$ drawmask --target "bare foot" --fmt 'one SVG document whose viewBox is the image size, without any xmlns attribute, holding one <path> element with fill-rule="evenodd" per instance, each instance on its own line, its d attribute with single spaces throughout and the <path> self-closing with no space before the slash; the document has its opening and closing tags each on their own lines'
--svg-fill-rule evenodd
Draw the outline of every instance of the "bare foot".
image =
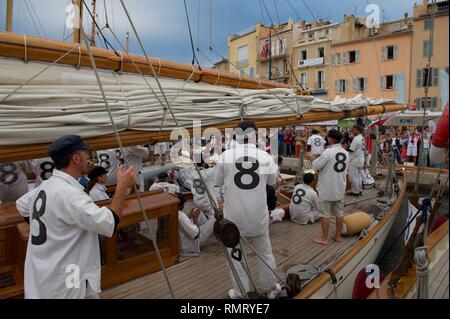
<svg viewBox="0 0 450 319">
<path fill-rule="evenodd" d="M 343 240 L 342 239 L 341 237 L 335 238 L 337 237 L 332 237 L 335 242 L 339 243 Z"/>
<path fill-rule="evenodd" d="M 327 245 L 328 244 L 328 240 L 324 240 L 320 238 L 321 239 L 313 239 L 313 242 L 319 244 L 323 245 Z"/>
</svg>

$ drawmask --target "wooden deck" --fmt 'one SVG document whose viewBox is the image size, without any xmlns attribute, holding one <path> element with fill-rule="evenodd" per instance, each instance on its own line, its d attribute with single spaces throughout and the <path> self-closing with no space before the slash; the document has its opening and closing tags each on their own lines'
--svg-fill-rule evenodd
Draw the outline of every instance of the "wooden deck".
<svg viewBox="0 0 450 319">
<path fill-rule="evenodd" d="M 329 245 L 325 246 L 312 243 L 313 238 L 321 235 L 321 225 L 317 222 L 312 225 L 299 225 L 286 220 L 270 226 L 270 233 L 273 251 L 277 266 L 277 272 L 284 278 L 284 272 L 291 266 L 298 264 L 306 264 L 316 266 L 323 270 L 350 247 L 358 241 L 358 236 L 344 237 L 343 241 L 339 244 L 330 239 Z M 207 246 L 203 248 L 199 257 L 192 257 L 181 259 L 181 262 L 167 269 L 168 275 L 176 298 L 187 299 L 197 299 L 228 298 L 228 291 L 232 286 L 229 272 L 221 244 L 213 236 Z M 158 272 L 144 276 L 105 290 L 101 294 L 101 298 L 171 298 L 163 273 L 159 270 Z M 346 214 L 359 210 L 374 214 L 380 211 L 379 207 L 370 204 L 372 200 L 367 200 L 360 202 L 346 205 L 345 210 Z M 251 272 L 257 284 L 257 258 L 253 252 L 247 251 L 247 256 Z M 362 199 L 373 197 L 379 189 L 364 190 Z M 354 202 L 356 197 L 347 197 L 346 203 Z M 330 224 L 330 236 L 334 234 L 334 224 Z"/>
</svg>

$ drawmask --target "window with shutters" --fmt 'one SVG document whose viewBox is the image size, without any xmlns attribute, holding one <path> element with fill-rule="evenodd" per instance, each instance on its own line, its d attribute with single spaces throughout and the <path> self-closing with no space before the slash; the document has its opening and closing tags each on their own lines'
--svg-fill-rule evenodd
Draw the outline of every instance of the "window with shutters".
<svg viewBox="0 0 450 319">
<path fill-rule="evenodd" d="M 427 58 L 430 53 L 431 57 L 433 54 L 433 41 L 426 40 L 424 41 L 423 42 L 423 57 L 426 58 Z"/>
<path fill-rule="evenodd" d="M 395 76 L 393 75 L 386 75 L 381 77 L 381 86 L 382 90 L 390 90 L 395 89 Z"/>
<path fill-rule="evenodd" d="M 319 58 L 323 58 L 324 56 L 324 47 L 320 47 L 318 48 L 317 49 L 317 57 Z"/>
<path fill-rule="evenodd" d="M 433 24 L 432 20 L 428 19 L 425 19 L 424 22 L 424 30 L 430 30 L 430 29 Z"/>
<path fill-rule="evenodd" d="M 395 52 L 396 46 L 392 45 L 388 46 L 386 46 L 386 58 L 387 60 L 391 60 L 396 58 L 396 56 Z"/>
<path fill-rule="evenodd" d="M 246 67 L 248 64 L 248 45 L 245 45 L 238 48 L 237 49 L 237 54 L 238 58 L 237 65 L 238 68 Z"/>
<path fill-rule="evenodd" d="M 348 92 L 348 80 L 344 80 L 342 79 L 340 80 L 336 80 L 335 83 L 335 91 L 339 93 L 344 93 Z"/>
<path fill-rule="evenodd" d="M 300 83 L 303 88 L 307 88 L 307 73 L 305 72 L 301 73 L 300 74 Z"/>
<path fill-rule="evenodd" d="M 307 58 L 307 50 L 301 50 L 300 53 L 300 60 L 306 60 Z"/>
<path fill-rule="evenodd" d="M 335 65 L 340 65 L 341 63 L 341 53 L 335 53 Z"/>
<path fill-rule="evenodd" d="M 416 105 L 420 105 L 420 109 L 422 109 L 422 111 L 425 107 L 426 105 L 426 110 L 433 111 L 437 111 L 438 109 L 438 105 L 437 107 L 438 102 L 438 98 L 436 97 L 428 97 L 427 99 L 423 98 L 419 99 L 419 98 L 417 99 L 420 103 Z"/>
<path fill-rule="evenodd" d="M 368 88 L 368 78 L 366 77 L 360 77 L 353 80 L 353 91 L 356 92 L 366 92 Z"/>
<path fill-rule="evenodd" d="M 317 82 L 315 84 L 315 88 L 318 89 L 324 89 L 324 71 L 318 71 L 317 74 Z"/>
<path fill-rule="evenodd" d="M 345 64 L 350 64 L 359 63 L 360 61 L 360 51 L 358 50 L 351 50 L 353 51 L 349 51 L 345 52 L 344 61 Z"/>
<path fill-rule="evenodd" d="M 437 68 L 430 68 L 429 71 L 426 67 L 422 69 L 418 69 L 417 71 L 416 80 L 416 86 L 419 87 L 426 87 L 428 82 L 428 86 L 438 86 L 439 84 L 439 69 Z"/>
</svg>

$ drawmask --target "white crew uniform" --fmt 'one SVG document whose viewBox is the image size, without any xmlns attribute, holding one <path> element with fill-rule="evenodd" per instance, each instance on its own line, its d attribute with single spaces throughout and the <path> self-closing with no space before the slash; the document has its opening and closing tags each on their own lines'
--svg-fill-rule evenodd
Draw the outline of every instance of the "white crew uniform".
<svg viewBox="0 0 450 319">
<path fill-rule="evenodd" d="M 266 185 L 276 185 L 277 167 L 272 158 L 268 153 L 259 149 L 253 144 L 237 144 L 235 148 L 224 152 L 219 159 L 215 167 L 215 185 L 224 187 L 224 217 L 236 224 L 240 232 L 258 252 L 272 269 L 276 268 L 275 260 L 273 256 L 269 233 L 269 214 L 267 203 Z M 259 259 L 259 282 L 263 292 L 273 291 L 279 287 L 273 274 Z M 241 264 L 233 259 L 232 261 L 243 284 L 245 290 L 249 291 L 249 279 Z M 233 275 L 231 275 L 234 288 L 233 293 L 234 297 L 241 297 L 240 291 L 236 283 Z"/>
<path fill-rule="evenodd" d="M 6 202 L 15 201 L 23 195 L 28 192 L 28 184 L 27 177 L 25 173 L 26 169 L 25 164 L 22 160 L 18 162 L 0 163 L 0 202 Z"/>
<path fill-rule="evenodd" d="M 307 143 L 311 148 L 311 154 L 315 157 L 317 157 L 321 155 L 324 150 L 324 149 L 326 142 L 324 138 L 320 135 L 316 134 L 309 136 Z"/>
<path fill-rule="evenodd" d="M 320 157 L 313 161 L 312 166 L 314 170 L 319 171 L 317 188 L 320 204 L 320 212 L 322 217 L 329 218 L 333 216 L 338 217 L 342 217 L 343 215 L 346 184 L 347 173 L 349 168 L 349 153 L 338 143 L 327 148 L 320 156 Z"/>
<path fill-rule="evenodd" d="M 215 219 L 210 219 L 202 225 L 198 226 L 182 211 L 178 212 L 179 229 L 180 251 L 180 256 L 197 256 L 200 254 L 200 250 L 209 240 L 214 231 L 214 227 Z"/>
<path fill-rule="evenodd" d="M 106 186 L 99 183 L 96 183 L 90 191 L 89 194 L 90 197 L 95 201 L 103 200 L 108 199 L 110 198 L 107 193 L 106 190 Z"/>
<path fill-rule="evenodd" d="M 363 177 L 363 171 L 365 159 L 364 158 L 364 139 L 362 134 L 357 134 L 353 139 L 349 147 L 352 152 L 349 152 L 350 159 L 349 166 L 349 178 L 352 190 L 352 193 L 357 194 L 361 193 L 362 189 Z"/>
<path fill-rule="evenodd" d="M 18 199 L 16 203 L 16 207 L 23 217 L 30 217 L 30 233 L 26 255 L 24 275 L 25 298 L 85 298 L 92 290 L 96 293 L 100 293 L 101 271 L 98 234 L 112 237 L 115 226 L 115 219 L 111 210 L 105 207 L 99 208 L 84 191 L 83 186 L 71 176 L 55 168 L 51 177 L 37 188 Z M 79 283 L 75 279 L 75 270 L 79 276 Z"/>
<path fill-rule="evenodd" d="M 118 167 L 121 163 L 122 158 L 120 149 L 110 149 L 106 150 L 97 151 L 97 156 L 99 160 L 98 164 L 104 168 L 108 171 L 107 176 L 108 176 L 108 180 L 106 185 L 112 185 L 117 183 L 117 171 Z"/>
<path fill-rule="evenodd" d="M 166 192 L 173 194 L 180 193 L 180 189 L 178 185 L 173 184 L 166 182 L 157 182 L 159 183 L 154 183 L 151 185 L 149 190 L 163 189 Z"/>
<path fill-rule="evenodd" d="M 36 176 L 35 183 L 35 187 L 37 187 L 44 181 L 49 179 L 52 174 L 53 170 L 55 167 L 55 165 L 50 157 L 44 157 L 46 158 L 42 158 L 31 160 L 32 168 L 33 166 L 33 171 Z"/>
<path fill-rule="evenodd" d="M 407 150 L 407 156 L 411 156 L 416 157 L 418 152 L 418 143 L 419 139 L 417 133 L 414 137 L 410 136 L 409 135 Z"/>
<path fill-rule="evenodd" d="M 193 199 L 195 206 L 203 211 L 208 217 L 214 217 L 214 211 L 204 186 L 196 170 L 192 172 L 193 178 L 193 184 L 192 189 Z M 216 193 L 214 177 L 215 173 L 215 166 L 207 169 L 200 168 L 200 172 L 208 190 L 212 197 L 216 206 L 218 202 L 217 197 L 218 194 Z"/>
<path fill-rule="evenodd" d="M 313 188 L 306 184 L 299 184 L 295 186 L 291 200 L 289 208 L 290 218 L 293 222 L 300 224 L 304 224 L 313 223 L 320 217 L 319 207 L 319 200 L 318 196 L 316 192 Z"/>
<path fill-rule="evenodd" d="M 124 157 L 125 163 L 129 166 L 134 166 L 136 173 L 136 179 L 139 183 L 140 191 L 144 191 L 144 178 L 142 160 L 147 158 L 149 155 L 149 150 L 147 147 L 136 145 L 138 146 L 133 146 L 124 148 Z"/>
</svg>

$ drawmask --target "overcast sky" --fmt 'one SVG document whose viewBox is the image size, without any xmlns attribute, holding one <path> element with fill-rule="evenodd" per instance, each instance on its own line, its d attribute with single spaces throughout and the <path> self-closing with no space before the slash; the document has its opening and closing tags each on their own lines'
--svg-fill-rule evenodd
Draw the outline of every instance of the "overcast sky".
<svg viewBox="0 0 450 319">
<path fill-rule="evenodd" d="M 199 47 L 203 54 L 197 53 L 197 57 L 201 65 L 210 65 L 209 61 L 217 62 L 221 57 L 207 48 L 211 45 L 220 55 L 227 56 L 227 36 L 238 32 L 261 22 L 267 25 L 272 23 L 285 22 L 288 18 L 310 21 L 316 18 L 328 19 L 334 22 L 341 22 L 344 14 L 355 13 L 359 16 L 366 16 L 365 7 L 372 2 L 380 7 L 382 17 L 385 21 L 399 19 L 407 12 L 411 16 L 414 2 L 422 2 L 422 0 L 380 0 L 376 1 L 358 0 L 186 0 L 195 49 Z M 126 5 L 150 55 L 166 59 L 190 63 L 192 58 L 192 53 L 183 0 L 124 0 Z M 71 34 L 65 27 L 66 7 L 70 0 L 14 0 L 13 31 L 61 40 Z M 112 29 L 123 42 L 127 31 L 131 30 L 119 0 L 97 0 L 99 26 L 104 28 L 106 19 L 105 8 L 106 3 L 108 21 Z M 6 0 L 0 0 L 0 30 L 5 31 Z M 104 30 L 105 37 L 119 50 L 119 46 L 110 31 Z M 140 54 L 135 37 L 130 37 L 130 51 Z M 85 28 L 90 30 L 90 22 L 86 20 Z M 103 46 L 98 39 L 97 46 Z M 91 0 L 86 1 L 90 6 Z M 305 2 L 312 12 L 307 9 Z M 212 10 L 209 9 L 212 2 Z"/>
</svg>

